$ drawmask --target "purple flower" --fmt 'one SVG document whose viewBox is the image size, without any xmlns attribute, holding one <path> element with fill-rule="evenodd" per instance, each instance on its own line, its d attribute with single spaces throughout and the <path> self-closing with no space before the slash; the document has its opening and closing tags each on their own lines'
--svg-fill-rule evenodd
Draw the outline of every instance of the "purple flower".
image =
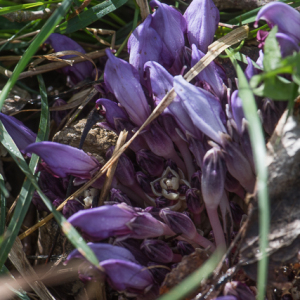
<svg viewBox="0 0 300 300">
<path fill-rule="evenodd" d="M 113 187 L 110 191 L 110 201 L 120 203 L 124 202 L 125 203 L 130 206 L 131 206 L 131 202 L 127 195 L 119 190 L 114 188 Z"/>
<path fill-rule="evenodd" d="M 153 279 L 151 274 L 148 269 L 142 266 L 132 262 L 116 259 L 109 259 L 99 263 L 105 270 L 109 284 L 115 289 L 119 291 L 124 291 L 131 294 L 142 294 L 148 291 L 152 287 L 153 283 Z"/>
<path fill-rule="evenodd" d="M 219 75 L 217 71 L 217 65 L 213 62 L 211 62 L 208 66 L 197 75 L 197 79 L 203 84 L 204 83 L 208 84 L 218 98 L 221 99 L 224 93 L 223 86 L 223 81 Z M 205 55 L 200 49 L 199 51 L 194 43 L 192 46 L 192 52 L 191 65 L 192 67 Z"/>
<path fill-rule="evenodd" d="M 172 58 L 172 64 L 165 67 L 170 68 L 175 61 L 177 64 L 179 59 L 180 61 L 180 57 L 184 48 L 185 41 L 184 40 L 184 34 L 186 31 L 186 22 L 181 13 L 166 4 L 161 3 L 156 0 L 152 0 L 149 5 L 153 8 L 157 6 L 157 9 L 153 15 L 153 19 L 151 25 L 156 31 L 160 36 L 165 45 L 169 52 Z M 176 71 L 180 71 L 180 69 Z"/>
<path fill-rule="evenodd" d="M 107 122 L 112 129 L 116 129 L 115 120 L 120 118 L 121 119 L 128 120 L 128 116 L 127 115 L 122 108 L 119 107 L 117 103 L 110 100 L 103 98 L 101 98 L 96 101 L 96 106 L 97 108 L 100 104 L 101 105 L 105 108 L 105 117 Z"/>
<path fill-rule="evenodd" d="M 55 121 L 57 127 L 58 126 L 59 126 L 62 121 L 67 115 L 69 111 L 70 110 L 63 110 L 59 111 L 53 111 L 51 114 L 53 120 Z M 54 103 L 52 107 L 57 107 L 62 106 L 67 104 L 67 102 L 62 99 L 57 99 Z"/>
<path fill-rule="evenodd" d="M 0 119 L 4 126 L 7 131 L 15 143 L 16 145 L 23 154 L 27 154 L 25 150 L 27 146 L 33 143 L 35 143 L 36 139 L 36 134 L 34 133 L 22 123 L 22 122 L 11 116 L 6 115 L 2 113 L 0 113 Z M 30 153 L 29 156 L 31 156 Z"/>
<path fill-rule="evenodd" d="M 159 34 L 156 30 L 151 27 L 151 23 L 153 19 L 152 15 L 148 15 L 144 22 L 137 27 L 133 32 L 130 37 L 128 41 L 128 52 L 130 53 L 129 62 L 132 66 L 133 65 L 138 71 L 142 80 L 144 76 L 144 66 L 146 62 L 151 61 L 156 61 L 162 64 L 167 65 L 172 65 L 172 58 L 169 53 Z"/>
<path fill-rule="evenodd" d="M 136 262 L 136 260 L 132 253 L 128 250 L 122 247 L 110 245 L 111 244 L 101 243 L 88 243 L 88 245 L 95 254 L 97 258 L 100 262 L 104 261 L 108 259 L 120 259 L 128 261 Z M 79 258 L 84 259 L 83 255 L 77 250 L 79 249 L 74 249 L 68 256 L 65 263 L 69 261 L 74 258 Z"/>
<path fill-rule="evenodd" d="M 100 168 L 100 165 L 96 159 L 90 156 L 83 151 L 73 147 L 53 142 L 38 142 L 40 143 L 35 143 L 28 146 L 25 151 L 30 153 L 34 153 L 40 156 L 54 174 L 60 177 L 65 177 L 68 175 L 74 175 L 72 176 L 88 179 Z"/>
<path fill-rule="evenodd" d="M 258 21 L 261 19 L 265 20 L 271 28 L 276 25 L 278 26 L 278 32 L 287 34 L 290 37 L 294 39 L 297 44 L 300 42 L 300 34 L 298 30 L 294 29 L 299 28 L 300 24 L 300 15 L 298 11 L 293 8 L 289 5 L 281 2 L 273 2 L 266 5 L 261 9 L 257 15 L 255 24 L 256 28 L 258 25 Z"/>
<path fill-rule="evenodd" d="M 208 49 L 208 46 L 212 43 L 214 35 L 219 23 L 220 17 L 219 12 L 217 8 L 214 4 L 212 0 L 193 0 L 187 9 L 184 14 L 187 24 L 187 34 L 190 45 L 195 44 L 202 52 L 206 53 Z"/>
<path fill-rule="evenodd" d="M 237 90 L 233 92 L 231 96 L 231 107 L 233 118 L 237 126 L 238 131 L 241 135 L 242 131 L 242 121 L 245 117 L 243 110 L 242 100 L 239 98 L 238 94 L 238 90 Z"/>
<path fill-rule="evenodd" d="M 45 42 L 51 45 L 55 52 L 66 51 L 71 51 L 69 50 L 80 52 L 85 54 L 86 52 L 80 45 L 73 40 L 66 36 L 56 33 L 52 33 Z M 91 76 L 93 70 L 93 66 L 91 62 L 86 61 L 73 65 L 75 66 L 69 66 L 62 68 L 63 73 L 70 76 L 71 80 L 74 85 L 86 78 Z M 60 58 L 68 59 L 74 57 L 74 55 L 67 55 Z"/>
<path fill-rule="evenodd" d="M 198 213 L 202 212 L 204 204 L 201 192 L 198 189 L 194 188 L 190 188 L 192 189 L 188 189 L 186 193 L 186 203 L 188 208 L 191 212 L 195 214 L 200 214 Z"/>
<path fill-rule="evenodd" d="M 114 206 L 107 205 L 95 208 L 80 211 L 69 218 L 68 221 L 74 226 L 80 228 L 84 235 L 90 239 L 96 241 L 100 240 L 116 235 L 121 236 L 128 235 L 131 231 L 126 224 L 134 217 L 137 215 L 132 208 L 122 203 L 123 204 L 112 205 Z"/>
<path fill-rule="evenodd" d="M 248 64 L 245 70 L 245 75 L 248 81 L 250 81 L 250 80 L 253 76 L 257 74 L 257 70 L 253 65 L 252 61 L 248 56 L 247 58 Z"/>
<path fill-rule="evenodd" d="M 150 108 L 147 101 L 142 88 L 140 81 L 139 75 L 133 66 L 125 61 L 115 57 L 109 49 L 107 49 L 106 52 L 109 59 L 106 64 L 104 74 L 104 79 L 105 83 L 108 88 L 115 96 L 120 103 L 124 108 L 128 114 L 132 122 L 138 126 L 140 126 L 143 124 L 150 114 Z"/>
<path fill-rule="evenodd" d="M 84 204 L 80 202 L 80 201 L 76 199 L 77 200 L 73 199 L 75 200 L 69 200 L 63 208 L 62 212 L 65 218 L 69 218 L 71 216 L 75 213 L 79 211 L 84 209 Z"/>
<path fill-rule="evenodd" d="M 223 113 L 221 105 L 217 98 L 210 93 L 202 89 L 196 87 L 184 80 L 182 76 L 175 76 L 174 79 L 174 87 L 175 91 L 182 101 L 184 107 L 186 111 L 190 116 L 195 126 L 205 134 L 212 139 L 218 143 L 222 143 L 218 132 L 227 132 L 222 122 L 221 117 Z"/>
<path fill-rule="evenodd" d="M 282 57 L 285 57 L 293 54 L 293 52 L 299 52 L 300 48 L 298 45 L 298 42 L 295 42 L 295 40 L 286 34 L 282 33 L 277 33 L 276 36 L 276 38 L 279 44 L 281 52 Z"/>
</svg>

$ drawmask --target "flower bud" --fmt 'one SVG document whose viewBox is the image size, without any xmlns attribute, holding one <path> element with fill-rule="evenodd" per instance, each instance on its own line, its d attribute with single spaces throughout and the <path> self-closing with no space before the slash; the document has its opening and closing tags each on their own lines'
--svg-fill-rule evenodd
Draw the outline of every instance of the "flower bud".
<svg viewBox="0 0 300 300">
<path fill-rule="evenodd" d="M 69 200 L 63 208 L 62 212 L 65 218 L 69 218 L 72 215 L 78 212 L 79 211 L 84 209 L 84 204 L 79 201 L 80 200 Z"/>
<path fill-rule="evenodd" d="M 177 248 L 179 252 L 182 256 L 189 255 L 195 251 L 194 247 L 189 243 L 184 241 L 178 241 L 177 244 Z"/>
<path fill-rule="evenodd" d="M 189 6 L 186 10 L 184 14 L 187 24 L 187 35 L 190 45 L 195 44 L 202 52 L 206 53 L 208 49 L 208 46 L 212 43 L 216 29 L 217 29 L 220 18 L 219 12 L 217 8 L 214 4 L 212 0 L 193 0 Z"/>
<path fill-rule="evenodd" d="M 113 187 L 110 191 L 110 201 L 119 203 L 123 203 L 123 202 L 130 206 L 131 206 L 131 202 L 127 195 L 119 190 L 114 188 Z"/>
<path fill-rule="evenodd" d="M 201 193 L 198 189 L 194 188 L 190 189 L 188 189 L 186 193 L 186 203 L 188 208 L 192 213 L 197 214 L 201 213 L 201 212 L 203 209 L 204 204 L 203 199 Z"/>
<path fill-rule="evenodd" d="M 94 158 L 85 153 L 85 152 L 74 147 L 53 142 L 40 142 L 29 145 L 25 150 L 25 151 L 30 153 L 34 153 L 40 156 L 44 161 L 52 172 L 56 175 L 60 177 L 65 177 L 68 175 L 72 175 L 84 179 L 90 179 L 95 172 L 99 171 L 100 166 L 99 162 Z"/>
<path fill-rule="evenodd" d="M 195 226 L 190 218 L 183 214 L 178 212 L 172 211 L 166 208 L 160 211 L 160 216 L 164 221 L 171 229 L 173 231 L 178 234 L 182 234 L 182 236 L 187 238 L 192 240 L 197 233 Z"/>
<path fill-rule="evenodd" d="M 161 176 L 162 173 L 164 169 L 164 159 L 161 157 L 156 155 L 152 152 L 149 150 L 140 149 L 142 150 L 137 151 L 136 153 L 136 157 L 138 165 L 149 174 L 152 176 Z"/>
<path fill-rule="evenodd" d="M 22 123 L 22 122 L 11 116 L 6 115 L 2 113 L 0 113 L 0 119 L 4 126 L 6 130 L 13 140 L 20 151 L 24 154 L 26 154 L 25 150 L 27 146 L 33 143 L 35 143 L 36 139 L 36 134 L 34 133 Z M 31 156 L 30 153 L 29 156 Z"/>
<path fill-rule="evenodd" d="M 192 188 L 197 188 L 195 189 L 201 190 L 201 182 L 202 172 L 203 171 L 199 170 L 193 174 L 191 180 L 191 184 Z"/>
<path fill-rule="evenodd" d="M 201 189 L 206 207 L 208 207 L 215 210 L 218 206 L 222 197 L 224 190 L 226 168 L 225 164 L 221 150 L 216 147 L 214 147 L 208 151 L 205 156 L 203 161 L 202 174 L 201 185 Z"/>
<path fill-rule="evenodd" d="M 131 229 L 130 237 L 135 238 L 142 239 L 154 237 L 158 237 L 164 234 L 164 224 L 159 221 L 152 216 L 151 214 L 147 213 L 143 213 L 139 215 L 130 220 L 126 225 Z"/>
<path fill-rule="evenodd" d="M 131 231 L 126 224 L 133 218 L 137 215 L 131 207 L 123 203 L 111 206 L 109 205 L 105 205 L 100 207 L 84 210 L 82 210 L 71 216 L 68 220 L 73 226 L 80 228 L 84 236 L 92 240 L 96 241 L 104 239 L 115 235 L 120 236 L 128 235 Z"/>
<path fill-rule="evenodd" d="M 141 248 L 150 260 L 160 263 L 169 263 L 173 261 L 173 253 L 171 249 L 168 245 L 168 244 L 161 240 L 146 240 L 142 243 Z"/>
<path fill-rule="evenodd" d="M 151 274 L 147 268 L 138 264 L 132 262 L 116 259 L 109 259 L 99 263 L 105 270 L 108 280 L 109 284 L 115 289 L 119 291 L 124 291 L 134 295 L 138 294 L 142 294 L 146 292 L 150 289 L 153 284 L 153 278 Z"/>
<path fill-rule="evenodd" d="M 107 48 L 106 53 L 109 59 L 106 64 L 104 74 L 104 79 L 105 83 L 108 88 L 115 96 L 127 113 L 132 122 L 138 126 L 140 126 L 143 124 L 150 114 L 150 108 L 147 101 L 145 96 L 141 85 L 139 81 L 139 75 L 133 66 L 125 61 L 114 56 L 111 51 Z"/>
</svg>

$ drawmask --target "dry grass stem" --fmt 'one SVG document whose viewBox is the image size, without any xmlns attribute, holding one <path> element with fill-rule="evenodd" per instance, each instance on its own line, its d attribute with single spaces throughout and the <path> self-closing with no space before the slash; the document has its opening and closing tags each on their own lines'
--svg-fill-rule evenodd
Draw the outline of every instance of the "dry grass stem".
<svg viewBox="0 0 300 300">
<path fill-rule="evenodd" d="M 85 28 L 89 31 L 92 32 L 96 39 L 101 43 L 105 45 L 111 47 L 109 48 L 114 49 L 115 45 L 116 35 L 116 31 L 112 30 L 101 29 L 91 28 Z M 111 44 L 102 39 L 98 36 L 98 34 L 105 35 L 112 35 Z"/>
<path fill-rule="evenodd" d="M 164 109 L 172 102 L 176 95 L 173 87 L 166 96 L 162 100 L 159 104 L 153 111 L 145 122 L 136 132 L 129 141 L 122 146 L 101 169 L 97 174 L 80 188 L 60 205 L 57 208 L 58 211 L 62 210 L 67 201 L 74 198 L 88 188 L 110 168 L 121 155 L 130 145 L 133 141 L 140 133 L 148 125 L 163 112 Z M 183 77 L 188 81 L 192 80 L 196 76 L 212 61 L 223 51 L 227 48 L 237 43 L 243 39 L 247 38 L 249 29 L 247 25 L 234 30 L 230 33 L 210 45 L 208 53 Z M 24 238 L 46 223 L 54 217 L 52 213 L 45 218 L 36 224 L 28 230 L 19 236 L 20 240 Z"/>
<path fill-rule="evenodd" d="M 106 174 L 106 178 L 103 186 L 101 190 L 101 192 L 98 203 L 98 206 L 102 206 L 109 192 L 113 178 L 117 166 L 118 160 L 118 158 L 113 165 L 107 170 Z M 121 146 L 125 143 L 128 133 L 126 130 L 124 130 L 120 132 L 120 133 L 113 152 L 113 155 L 119 150 Z"/>
<path fill-rule="evenodd" d="M 55 300 L 55 299 L 51 294 L 44 284 L 40 281 L 36 280 L 39 278 L 36 273 L 27 259 L 25 254 L 23 250 L 23 247 L 18 237 L 16 240 L 13 245 L 8 257 L 12 263 L 28 284 L 41 299 L 50 300 Z M 35 280 L 31 279 L 35 278 Z"/>
<path fill-rule="evenodd" d="M 147 0 L 138 0 L 136 1 L 139 7 L 140 7 L 140 11 L 142 19 L 143 22 L 150 13 L 149 6 L 149 5 Z"/>
</svg>

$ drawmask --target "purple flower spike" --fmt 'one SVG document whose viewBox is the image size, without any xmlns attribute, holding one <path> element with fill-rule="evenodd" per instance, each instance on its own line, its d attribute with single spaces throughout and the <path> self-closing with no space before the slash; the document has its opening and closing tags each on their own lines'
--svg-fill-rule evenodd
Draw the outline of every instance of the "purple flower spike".
<svg viewBox="0 0 300 300">
<path fill-rule="evenodd" d="M 184 48 L 185 43 L 184 38 L 184 34 L 186 31 L 186 22 L 180 12 L 173 8 L 156 0 L 152 0 L 149 5 L 153 8 L 157 6 L 157 9 L 153 15 L 152 26 L 160 36 L 165 45 L 169 52 L 172 58 L 172 64 L 177 60 L 180 59 L 180 56 Z M 172 65 L 170 65 L 166 68 L 170 68 Z"/>
<path fill-rule="evenodd" d="M 156 61 L 162 64 L 165 60 L 169 66 L 172 62 L 169 60 L 171 59 L 170 55 L 166 50 L 162 40 L 160 36 L 155 29 L 151 28 L 151 23 L 153 18 L 151 14 L 145 19 L 145 21 L 136 28 L 131 35 L 128 41 L 128 51 L 130 54 L 129 60 L 130 64 L 134 66 L 138 71 L 142 80 L 144 76 L 144 66 L 146 62 L 151 61 Z M 170 58 L 167 60 L 165 59 Z"/>
<path fill-rule="evenodd" d="M 261 19 L 265 20 L 271 28 L 276 25 L 278 26 L 278 32 L 287 34 L 290 37 L 294 39 L 297 44 L 300 42 L 300 32 L 294 28 L 299 28 L 300 24 L 300 16 L 299 12 L 287 4 L 280 2 L 273 2 L 266 5 L 261 9 L 257 15 L 255 24 L 256 28 L 258 25 L 258 21 Z"/>
<path fill-rule="evenodd" d="M 88 245 L 92 250 L 95 254 L 97 258 L 100 262 L 104 261 L 108 259 L 120 259 L 128 261 L 136 262 L 136 260 L 132 253 L 128 250 L 122 247 L 116 246 L 110 245 L 112 244 L 100 243 L 88 243 Z M 84 259 L 83 255 L 76 249 L 75 248 L 68 256 L 66 260 L 66 263 L 72 259 L 75 258 L 80 258 Z"/>
<path fill-rule="evenodd" d="M 208 49 L 208 46 L 212 43 L 216 29 L 217 29 L 220 18 L 219 12 L 217 8 L 214 4 L 212 0 L 193 0 L 187 9 L 184 14 L 187 24 L 187 34 L 190 45 L 195 44 L 202 52 L 206 53 Z"/>
<path fill-rule="evenodd" d="M 73 176 L 85 179 L 90 179 L 93 174 L 101 167 L 97 160 L 83 151 L 73 147 L 53 142 L 38 142 L 40 143 L 35 143 L 28 146 L 25 151 L 30 153 L 34 153 L 40 156 L 44 161 L 52 172 L 56 175 L 60 177 L 65 177 L 68 175 L 73 175 Z"/>
<path fill-rule="evenodd" d="M 213 90 L 216 95 L 221 100 L 224 92 L 223 87 L 223 81 L 219 75 L 217 71 L 217 65 L 213 62 L 211 62 L 208 66 L 197 75 L 197 79 L 202 83 L 206 82 L 207 83 L 208 83 Z M 194 43 L 192 46 L 192 54 L 191 65 L 192 67 L 205 55 L 200 49 L 199 51 Z"/>
<path fill-rule="evenodd" d="M 140 186 L 145 193 L 150 195 L 154 195 L 151 188 L 151 184 L 150 184 L 154 179 L 152 178 L 140 171 L 139 170 L 136 174 L 136 178 Z"/>
<path fill-rule="evenodd" d="M 146 150 L 142 149 L 136 152 L 136 156 L 137 162 L 142 169 L 152 176 L 161 176 L 162 173 L 164 169 L 164 159 L 161 157 L 156 155 L 149 150 Z"/>
<path fill-rule="evenodd" d="M 193 246 L 189 243 L 184 241 L 178 241 L 177 244 L 177 248 L 179 252 L 182 256 L 189 255 L 194 252 L 195 252 L 195 250 Z"/>
<path fill-rule="evenodd" d="M 7 131 L 15 143 L 16 145 L 23 154 L 26 154 L 25 148 L 36 141 L 36 134 L 34 133 L 22 123 L 22 122 L 11 116 L 6 115 L 2 113 L 0 113 L 0 119 L 4 126 Z"/>
<path fill-rule="evenodd" d="M 110 259 L 102 262 L 100 264 L 105 270 L 108 277 L 108 281 L 111 286 L 115 289 L 119 291 L 124 291 L 131 294 L 143 294 L 147 292 L 152 286 L 154 282 L 151 274 L 149 270 L 142 266 L 132 262 L 122 260 L 114 259 Z"/>
<path fill-rule="evenodd" d="M 222 108 L 220 102 L 210 93 L 202 89 L 196 87 L 184 80 L 182 76 L 175 76 L 174 79 L 174 87 L 177 94 L 181 99 L 184 105 L 185 110 L 190 116 L 195 126 L 205 134 L 216 142 L 221 143 L 219 132 L 227 132 L 221 120 L 222 113 Z"/>
<path fill-rule="evenodd" d="M 167 243 L 161 240 L 146 240 L 142 243 L 141 248 L 150 260 L 160 263 L 169 263 L 173 261 L 173 254 L 172 250 L 168 245 Z"/>
<path fill-rule="evenodd" d="M 73 40 L 66 36 L 56 33 L 52 33 L 45 42 L 51 45 L 55 52 L 66 51 L 71 50 L 80 52 L 85 54 L 86 52 L 80 45 Z M 73 65 L 75 66 L 69 66 L 62 68 L 63 73 L 70 76 L 71 80 L 74 85 L 88 77 L 90 77 L 93 71 L 93 67 L 92 62 L 86 61 Z M 74 57 L 74 55 L 67 55 L 60 58 L 68 59 Z"/>
<path fill-rule="evenodd" d="M 106 52 L 109 59 L 106 64 L 104 74 L 104 79 L 105 83 L 108 88 L 115 96 L 120 103 L 124 108 L 128 114 L 130 118 L 137 126 L 141 126 L 145 121 L 151 112 L 147 101 L 142 88 L 141 84 L 139 83 L 140 79 L 138 74 L 134 67 L 125 61 L 114 56 L 111 51 L 107 48 Z"/>
<path fill-rule="evenodd" d="M 69 218 L 68 220 L 72 225 L 80 228 L 85 236 L 92 240 L 97 241 L 116 235 L 121 236 L 128 235 L 131 231 L 126 225 L 130 220 L 136 216 L 136 213 L 128 206 L 124 204 L 112 205 L 114 206 L 107 205 L 95 208 L 80 211 Z"/>
<path fill-rule="evenodd" d="M 101 98 L 97 100 L 96 103 L 97 106 L 102 105 L 105 109 L 105 116 L 107 123 L 111 126 L 109 127 L 115 128 L 115 119 L 119 118 L 127 120 L 128 118 L 127 114 L 125 113 L 123 109 L 119 107 L 117 103 L 107 99 Z"/>
</svg>

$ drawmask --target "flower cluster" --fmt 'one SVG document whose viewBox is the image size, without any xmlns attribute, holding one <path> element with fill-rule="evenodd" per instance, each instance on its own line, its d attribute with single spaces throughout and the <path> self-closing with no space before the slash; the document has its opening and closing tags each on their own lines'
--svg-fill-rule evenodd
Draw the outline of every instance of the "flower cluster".
<svg viewBox="0 0 300 300">
<path fill-rule="evenodd" d="M 152 122 L 132 143 L 128 152 L 122 154 L 118 162 L 111 188 L 111 193 L 104 206 L 84 209 L 75 207 L 72 212 L 78 211 L 69 218 L 70 223 L 80 229 L 84 238 L 93 242 L 89 244 L 99 260 L 105 274 L 91 267 L 84 261 L 80 268 L 80 276 L 84 281 L 105 276 L 112 287 L 131 296 L 156 291 L 167 271 L 156 265 L 169 266 L 180 261 L 183 255 L 191 254 L 196 246 L 213 250 L 229 243 L 234 228 L 238 227 L 244 212 L 232 199 L 238 197 L 243 198 L 246 192 L 253 192 L 255 185 L 255 170 L 247 125 L 238 91 L 232 91 L 232 84 L 228 85 L 225 71 L 216 63 L 212 61 L 190 84 L 181 76 L 204 56 L 213 40 L 219 21 L 219 13 L 212 0 L 193 0 L 183 15 L 175 9 L 158 1 L 154 0 L 149 3 L 155 10 L 132 34 L 128 42 L 129 62 L 116 57 L 110 49 L 106 51 L 108 58 L 104 72 L 103 98 L 96 100 L 96 105 L 107 120 L 97 125 L 118 133 L 125 129 L 129 132 L 128 137 L 147 120 L 152 111 L 173 87 L 177 96 L 160 117 Z M 75 148 L 51 142 L 34 143 L 35 135 L 15 120 L 1 114 L 1 120 L 24 154 L 36 153 L 43 159 L 43 175 L 40 180 L 41 185 L 51 177 L 54 186 L 71 175 L 81 182 L 90 179 L 101 166 L 95 158 Z M 279 12 L 292 16 L 291 23 L 300 23 L 299 13 L 283 3 L 277 2 L 268 5 L 259 12 L 257 19 L 265 19 L 271 26 L 278 25 L 279 32 L 277 37 L 284 55 L 298 49 L 300 38 L 290 25 L 278 17 Z M 270 99 L 257 99 L 264 128 L 267 134 L 271 135 L 284 108 L 283 103 L 275 103 Z M 223 299 L 254 299 L 254 294 L 246 287 L 236 282 L 237 288 L 228 287 Z M 48 185 L 43 185 L 50 199 L 63 199 L 63 188 L 50 190 Z M 258 72 L 249 58 L 245 74 L 248 80 Z M 84 259 L 75 249 L 69 256 L 68 260 L 75 258 Z M 93 186 L 98 189 L 102 187 L 104 180 L 98 180 Z M 266 35 L 261 31 L 258 35 L 262 46 Z M 106 152 L 107 160 L 112 156 L 113 147 Z M 287 42 L 281 42 L 289 36 L 289 49 L 285 48 Z M 22 138 L 17 131 L 17 126 L 24 133 Z M 173 235 L 173 240 L 165 238 Z"/>
</svg>

